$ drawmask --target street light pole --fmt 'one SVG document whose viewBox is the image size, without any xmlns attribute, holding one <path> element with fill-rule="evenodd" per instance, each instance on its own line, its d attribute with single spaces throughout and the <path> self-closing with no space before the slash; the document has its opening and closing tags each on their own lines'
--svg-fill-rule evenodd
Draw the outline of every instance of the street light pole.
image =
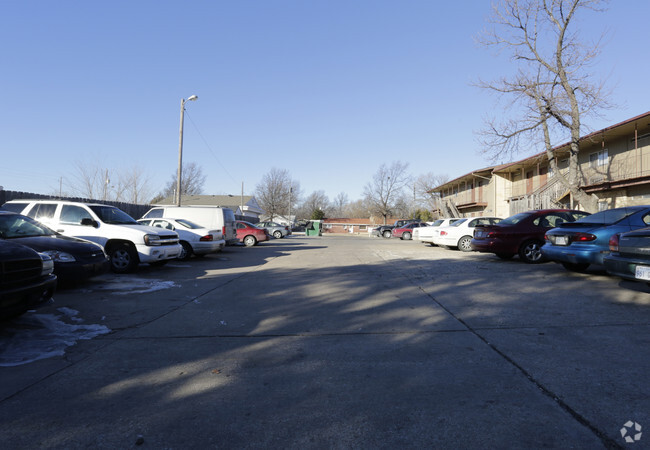
<svg viewBox="0 0 650 450">
<path fill-rule="evenodd" d="M 186 100 L 181 98 L 180 124 L 179 139 L 179 148 L 178 165 L 177 174 L 176 197 L 176 205 L 181 207 L 181 185 L 182 163 L 183 136 L 184 114 L 184 107 Z M 198 96 L 192 94 L 186 101 L 193 101 L 198 99 Z"/>
</svg>

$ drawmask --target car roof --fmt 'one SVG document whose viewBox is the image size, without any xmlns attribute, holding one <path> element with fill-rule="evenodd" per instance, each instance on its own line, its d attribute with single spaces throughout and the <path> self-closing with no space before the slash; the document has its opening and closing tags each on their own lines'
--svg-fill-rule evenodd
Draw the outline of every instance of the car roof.
<svg viewBox="0 0 650 450">
<path fill-rule="evenodd" d="M 75 201 L 69 200 L 47 199 L 13 199 L 4 203 L 27 203 L 31 202 L 48 203 L 59 203 L 78 204 L 82 204 L 90 206 L 113 206 L 113 205 L 91 202 Z"/>
</svg>

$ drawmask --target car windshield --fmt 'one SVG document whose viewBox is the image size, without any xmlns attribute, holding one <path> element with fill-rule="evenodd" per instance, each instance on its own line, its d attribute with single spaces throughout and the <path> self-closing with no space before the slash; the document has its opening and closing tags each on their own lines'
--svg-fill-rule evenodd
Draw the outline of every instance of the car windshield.
<svg viewBox="0 0 650 450">
<path fill-rule="evenodd" d="M 520 222 L 525 219 L 531 215 L 530 213 L 520 213 L 502 220 L 498 223 L 501 225 L 514 225 Z"/>
<path fill-rule="evenodd" d="M 573 223 L 608 225 L 614 224 L 638 212 L 638 209 L 622 208 L 618 208 L 616 209 L 601 211 L 579 219 Z"/>
<path fill-rule="evenodd" d="M 102 206 L 94 205 L 89 207 L 104 223 L 111 224 L 133 224 L 138 225 L 137 221 L 123 211 L 115 207 L 107 206 Z"/>
<path fill-rule="evenodd" d="M 28 237 L 49 236 L 56 235 L 56 232 L 42 224 L 28 217 L 17 214 L 2 214 L 0 217 L 0 238 L 5 239 Z"/>
<path fill-rule="evenodd" d="M 196 229 L 203 228 L 203 227 L 195 223 L 185 219 L 176 219 L 176 222 L 181 225 L 189 229 Z"/>
<path fill-rule="evenodd" d="M 467 221 L 469 219 L 460 219 L 451 224 L 450 226 L 454 227 L 458 227 L 459 226 L 463 223 Z"/>
</svg>

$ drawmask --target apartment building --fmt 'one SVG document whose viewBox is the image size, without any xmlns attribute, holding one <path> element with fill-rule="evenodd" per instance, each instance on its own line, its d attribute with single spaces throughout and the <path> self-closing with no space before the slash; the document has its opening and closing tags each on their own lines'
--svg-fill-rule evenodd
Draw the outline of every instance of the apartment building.
<svg viewBox="0 0 650 450">
<path fill-rule="evenodd" d="M 566 207 L 577 208 L 581 207 L 551 170 L 545 151 L 516 162 L 475 170 L 435 188 L 430 192 L 438 195 L 440 199 L 439 215 L 465 217 L 487 215 L 506 217 L 522 211 L 534 209 Z M 586 135 L 580 141 L 579 165 L 580 185 L 586 192 L 598 196 L 600 210 L 615 207 L 638 204 L 650 204 L 650 111 L 620 123 Z M 553 148 L 560 173 L 568 170 L 569 143 Z"/>
</svg>

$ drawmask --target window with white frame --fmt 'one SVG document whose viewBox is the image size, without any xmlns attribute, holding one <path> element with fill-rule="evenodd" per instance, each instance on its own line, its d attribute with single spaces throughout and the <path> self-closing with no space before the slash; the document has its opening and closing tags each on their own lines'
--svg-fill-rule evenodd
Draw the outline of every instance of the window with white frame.
<svg viewBox="0 0 650 450">
<path fill-rule="evenodd" d="M 591 153 L 589 156 L 589 163 L 590 167 L 594 168 L 607 165 L 608 159 L 608 149 L 604 149 L 595 153 Z"/>
</svg>

